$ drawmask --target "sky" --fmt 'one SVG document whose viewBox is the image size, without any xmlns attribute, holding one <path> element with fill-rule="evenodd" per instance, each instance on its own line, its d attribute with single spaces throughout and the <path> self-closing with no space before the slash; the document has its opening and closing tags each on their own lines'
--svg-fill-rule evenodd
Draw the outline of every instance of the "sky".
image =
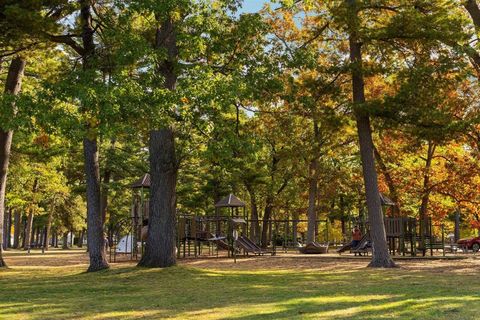
<svg viewBox="0 0 480 320">
<path fill-rule="evenodd" d="M 243 3 L 243 8 L 240 10 L 243 12 L 249 12 L 247 13 L 257 12 L 262 8 L 264 4 L 270 2 L 269 0 L 244 0 Z"/>
</svg>

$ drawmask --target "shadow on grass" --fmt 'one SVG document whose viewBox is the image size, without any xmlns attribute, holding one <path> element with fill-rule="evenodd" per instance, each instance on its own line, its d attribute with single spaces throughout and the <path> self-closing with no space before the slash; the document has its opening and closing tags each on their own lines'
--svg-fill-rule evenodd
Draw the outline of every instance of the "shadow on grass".
<svg viewBox="0 0 480 320">
<path fill-rule="evenodd" d="M 445 277 L 419 272 L 411 273 L 405 270 L 370 270 L 303 272 L 295 271 L 275 271 L 206 270 L 189 267 L 174 267 L 160 270 L 129 267 L 116 267 L 110 270 L 89 274 L 78 268 L 67 269 L 60 273 L 61 269 L 30 270 L 14 269 L 0 276 L 0 318 L 63 319 L 93 318 L 98 319 L 170 318 L 187 319 L 289 319 L 295 318 L 328 319 L 375 319 L 384 318 L 419 319 L 475 319 L 480 309 L 479 280 L 477 276 L 452 274 Z"/>
</svg>

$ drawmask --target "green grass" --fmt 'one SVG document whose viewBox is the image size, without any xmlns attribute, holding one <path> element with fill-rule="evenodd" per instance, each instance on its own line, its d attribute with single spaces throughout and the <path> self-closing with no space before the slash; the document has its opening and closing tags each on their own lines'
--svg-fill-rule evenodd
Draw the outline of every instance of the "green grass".
<svg viewBox="0 0 480 320">
<path fill-rule="evenodd" d="M 202 269 L 189 266 L 181 266 L 164 269 L 142 269 L 127 265 L 115 266 L 111 269 L 92 274 L 84 274 L 85 266 L 44 267 L 40 266 L 18 267 L 0 271 L 0 319 L 129 319 L 146 318 L 163 319 L 167 318 L 182 319 L 364 319 L 478 319 L 480 315 L 480 279 L 474 272 L 465 274 L 449 271 L 438 273 L 400 269 L 390 270 L 350 269 L 330 270 L 241 270 L 228 268 L 228 263 L 224 269 Z M 273 265 L 278 260 L 271 259 Z"/>
</svg>

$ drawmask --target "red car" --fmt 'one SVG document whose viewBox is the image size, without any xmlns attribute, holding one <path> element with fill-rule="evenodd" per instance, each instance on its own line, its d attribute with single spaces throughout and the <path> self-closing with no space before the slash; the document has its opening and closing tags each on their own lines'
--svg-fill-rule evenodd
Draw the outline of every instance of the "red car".
<svg viewBox="0 0 480 320">
<path fill-rule="evenodd" d="M 468 238 L 464 238 L 457 241 L 457 244 L 460 246 L 458 247 L 465 248 L 471 250 L 475 251 L 473 252 L 478 252 L 480 248 L 480 236 L 476 237 Z"/>
</svg>

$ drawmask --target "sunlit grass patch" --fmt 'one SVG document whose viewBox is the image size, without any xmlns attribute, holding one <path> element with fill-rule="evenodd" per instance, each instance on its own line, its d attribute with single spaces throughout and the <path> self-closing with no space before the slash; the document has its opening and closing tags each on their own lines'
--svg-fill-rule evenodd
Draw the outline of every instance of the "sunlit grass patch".
<svg viewBox="0 0 480 320">
<path fill-rule="evenodd" d="M 477 319 L 480 312 L 480 278 L 474 273 L 463 273 L 448 272 L 440 274 L 427 271 L 414 271 L 403 268 L 392 270 L 372 270 L 364 267 L 348 268 L 335 261 L 339 268 L 300 269 L 289 265 L 284 268 L 273 269 L 261 266 L 238 268 L 226 262 L 211 268 L 207 264 L 185 265 L 163 269 L 138 268 L 128 263 L 113 265 L 111 269 L 91 274 L 85 273 L 85 265 L 50 266 L 46 265 L 18 267 L 0 271 L 0 319 L 136 319 L 140 318 L 169 319 L 323 319 Z M 262 262 L 279 264 L 281 260 L 271 260 L 266 259 Z"/>
</svg>

